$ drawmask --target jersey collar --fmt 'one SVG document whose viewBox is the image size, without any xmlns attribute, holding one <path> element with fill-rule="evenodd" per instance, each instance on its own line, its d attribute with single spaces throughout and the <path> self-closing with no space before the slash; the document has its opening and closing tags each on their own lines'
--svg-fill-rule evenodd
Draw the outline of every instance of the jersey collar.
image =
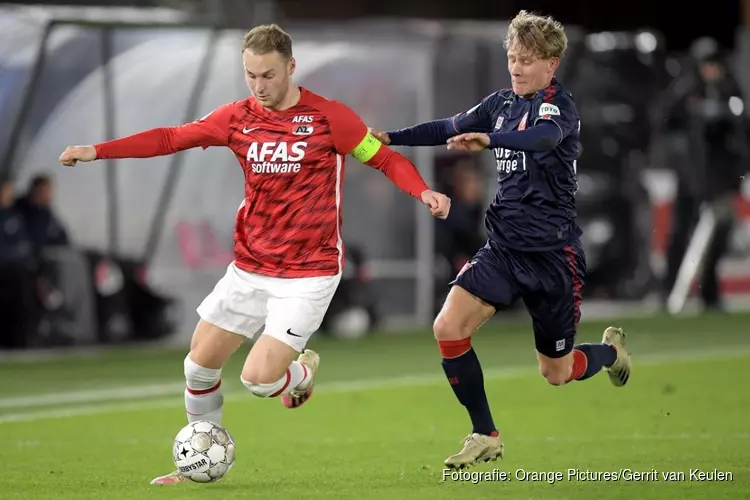
<svg viewBox="0 0 750 500">
<path fill-rule="evenodd" d="M 526 98 L 517 94 L 513 93 L 514 98 L 516 101 L 523 100 L 531 101 L 537 97 L 541 97 L 543 98 L 548 94 L 550 90 L 558 86 L 559 84 L 558 80 L 554 76 L 550 83 L 550 85 L 544 88 L 537 91 L 533 97 Z"/>
</svg>

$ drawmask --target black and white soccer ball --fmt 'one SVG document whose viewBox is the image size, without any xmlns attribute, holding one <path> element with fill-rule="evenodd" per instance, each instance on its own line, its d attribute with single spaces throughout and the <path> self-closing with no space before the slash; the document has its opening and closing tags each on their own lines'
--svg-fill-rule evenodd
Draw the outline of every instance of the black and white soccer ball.
<svg viewBox="0 0 750 500">
<path fill-rule="evenodd" d="M 207 421 L 196 421 L 185 426 L 176 436 L 173 446 L 173 457 L 175 465 L 182 475 L 195 482 L 204 483 L 217 481 L 226 475 L 233 466 L 235 461 L 235 444 L 229 432 L 220 425 Z"/>
</svg>

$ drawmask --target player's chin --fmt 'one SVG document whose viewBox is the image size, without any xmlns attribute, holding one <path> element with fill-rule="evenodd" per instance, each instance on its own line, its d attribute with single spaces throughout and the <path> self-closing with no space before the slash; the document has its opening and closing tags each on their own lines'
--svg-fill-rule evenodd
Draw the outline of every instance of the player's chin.
<svg viewBox="0 0 750 500">
<path fill-rule="evenodd" d="M 278 104 L 276 99 L 269 95 L 264 95 L 266 96 L 256 96 L 256 99 L 262 106 L 267 107 L 272 107 Z"/>
</svg>

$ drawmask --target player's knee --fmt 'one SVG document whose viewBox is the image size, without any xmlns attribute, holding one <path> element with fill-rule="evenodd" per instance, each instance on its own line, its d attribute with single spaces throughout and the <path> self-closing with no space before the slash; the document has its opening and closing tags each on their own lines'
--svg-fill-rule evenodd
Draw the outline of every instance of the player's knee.
<svg viewBox="0 0 750 500">
<path fill-rule="evenodd" d="M 554 371 L 550 372 L 543 373 L 544 377 L 549 384 L 555 386 L 561 386 L 567 384 L 569 378 L 569 374 L 565 375 L 559 372 Z"/>
<path fill-rule="evenodd" d="M 221 369 L 213 369 L 204 367 L 192 360 L 189 353 L 184 360 L 184 373 L 187 387 L 191 389 L 202 390 L 210 389 L 218 384 L 221 378 Z"/>
<path fill-rule="evenodd" d="M 570 369 L 565 370 L 565 366 L 560 364 L 540 363 L 539 368 L 541 374 L 550 385 L 557 386 L 565 385 L 570 380 Z"/>
<path fill-rule="evenodd" d="M 260 397 L 274 397 L 284 383 L 285 371 L 289 374 L 287 370 L 277 370 L 270 366 L 262 365 L 253 365 L 244 367 L 241 376 L 241 380 L 244 386 L 254 395 Z"/>
<path fill-rule="evenodd" d="M 445 340 L 449 338 L 450 332 L 450 326 L 448 321 L 444 319 L 443 315 L 438 315 L 433 323 L 433 329 L 434 337 L 438 340 Z"/>
<path fill-rule="evenodd" d="M 435 337 L 438 341 L 445 340 L 457 340 L 466 338 L 471 336 L 473 332 L 468 326 L 468 323 L 459 321 L 445 314 L 439 314 L 433 324 L 433 332 Z"/>
<path fill-rule="evenodd" d="M 271 397 L 275 397 L 283 391 L 290 380 L 288 371 L 286 376 L 269 383 L 270 382 L 255 382 L 260 379 L 246 379 L 244 375 L 241 376 L 241 381 L 243 384 L 253 395 L 264 398 Z"/>
</svg>

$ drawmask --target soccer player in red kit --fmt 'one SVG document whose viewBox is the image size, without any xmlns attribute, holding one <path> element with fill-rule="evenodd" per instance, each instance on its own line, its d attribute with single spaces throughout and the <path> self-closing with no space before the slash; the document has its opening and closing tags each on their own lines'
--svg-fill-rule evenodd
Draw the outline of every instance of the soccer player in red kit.
<svg viewBox="0 0 750 500">
<path fill-rule="evenodd" d="M 253 97 L 219 107 L 204 118 L 178 127 L 158 128 L 93 146 L 68 147 L 59 158 L 62 164 L 73 167 L 77 162 L 111 158 L 145 158 L 171 154 L 194 147 L 227 146 L 236 154 L 245 176 L 245 196 L 236 216 L 234 259 L 226 273 L 197 309 L 200 317 L 183 367 L 186 379 L 185 401 L 188 421 L 209 420 L 219 424 L 222 416 L 221 371 L 226 361 L 248 337 L 255 341 L 242 370 L 241 381 L 254 396 L 280 398 L 286 407 L 295 408 L 309 400 L 319 362 L 318 354 L 304 347 L 320 325 L 341 278 L 344 247 L 341 234 L 344 157 L 348 154 L 385 174 L 397 186 L 429 207 L 435 217 L 446 218 L 451 204 L 447 196 L 430 190 L 414 166 L 403 156 L 381 144 L 352 110 L 340 103 L 315 94 L 290 82 L 295 68 L 291 37 L 275 24 L 253 28 L 246 36 L 242 55 L 246 78 Z M 156 484 L 184 483 L 185 477 L 178 471 L 152 480 Z"/>
</svg>

